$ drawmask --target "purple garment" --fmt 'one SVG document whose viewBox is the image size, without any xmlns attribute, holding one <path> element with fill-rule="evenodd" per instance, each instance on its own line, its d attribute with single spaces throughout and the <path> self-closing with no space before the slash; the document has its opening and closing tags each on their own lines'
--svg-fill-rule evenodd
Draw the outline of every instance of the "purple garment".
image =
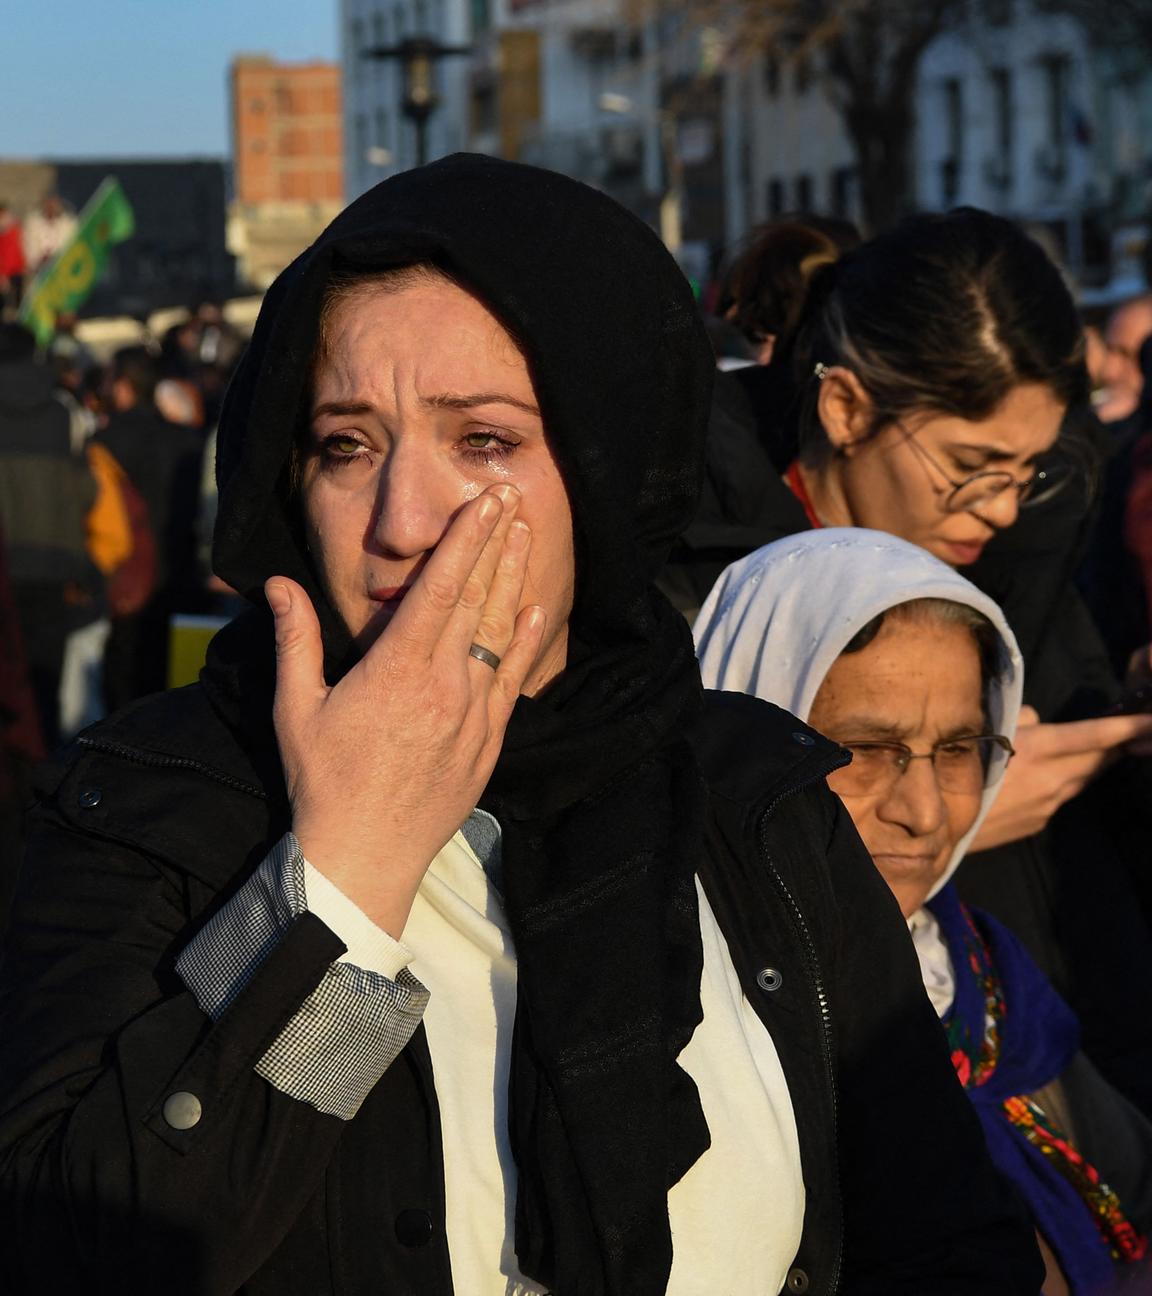
<svg viewBox="0 0 1152 1296">
<path fill-rule="evenodd" d="M 993 1161 L 1027 1201 L 1037 1227 L 1054 1252 L 1074 1296 L 1099 1296 L 1110 1289 L 1117 1275 L 1111 1252 L 1084 1201 L 1072 1186 L 1009 1120 L 1002 1104 L 1007 1099 L 1031 1094 L 1059 1076 L 1079 1049 L 1078 1020 L 1012 933 L 989 914 L 964 906 L 950 883 L 927 905 L 938 921 L 954 965 L 956 978 L 955 999 L 943 1023 L 950 1033 L 959 1025 L 974 1044 L 973 1075 L 965 1089 L 980 1118 Z M 982 1084 L 974 1083 L 975 1063 L 985 1031 L 985 999 L 983 968 L 979 974 L 971 964 L 973 940 L 965 915 L 972 918 L 991 954 L 992 970 L 1003 993 L 1004 1013 L 1000 1026 L 1000 1051 L 995 1068 Z"/>
</svg>

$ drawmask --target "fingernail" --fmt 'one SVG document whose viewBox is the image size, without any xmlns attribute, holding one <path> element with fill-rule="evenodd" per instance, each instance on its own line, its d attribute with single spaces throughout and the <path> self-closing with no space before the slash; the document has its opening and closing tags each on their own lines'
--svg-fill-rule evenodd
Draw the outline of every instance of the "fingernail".
<svg viewBox="0 0 1152 1296">
<path fill-rule="evenodd" d="M 501 501 L 494 493 L 489 492 L 482 495 L 479 510 L 480 519 L 484 524 L 493 522 L 502 514 L 503 506 Z"/>
<path fill-rule="evenodd" d="M 506 509 L 520 499 L 520 492 L 515 487 L 510 484 L 502 484 L 492 489 L 491 493 L 499 498 Z"/>
<path fill-rule="evenodd" d="M 533 630 L 543 626 L 546 620 L 546 612 L 541 606 L 535 606 L 530 609 L 528 615 L 528 624 L 530 629 Z"/>
<path fill-rule="evenodd" d="M 275 616 L 281 616 L 290 611 L 292 604 L 291 592 L 287 586 L 278 582 L 269 582 L 265 588 L 266 599 Z"/>
<path fill-rule="evenodd" d="M 524 522 L 517 520 L 511 524 L 506 542 L 509 547 L 515 551 L 519 551 L 526 547 L 531 535 L 530 527 Z"/>
</svg>

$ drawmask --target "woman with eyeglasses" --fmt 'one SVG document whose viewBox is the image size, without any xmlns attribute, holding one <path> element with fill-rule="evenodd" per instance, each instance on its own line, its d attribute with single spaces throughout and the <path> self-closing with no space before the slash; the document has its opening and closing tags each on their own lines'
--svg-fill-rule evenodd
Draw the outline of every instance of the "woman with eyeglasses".
<svg viewBox="0 0 1152 1296">
<path fill-rule="evenodd" d="M 787 314 L 797 324 L 775 340 L 771 363 L 735 372 L 757 414 L 757 430 L 782 480 L 773 483 L 748 549 L 802 529 L 851 526 L 875 528 L 911 542 L 965 573 L 1003 608 L 1028 666 L 1028 691 L 1013 763 L 961 876 L 960 887 L 1011 925 L 1082 1013 L 1088 1050 L 1129 1096 L 1152 1114 L 1152 935 L 1134 883 L 1152 828 L 1140 808 L 1152 798 L 1128 785 L 1135 761 L 1099 779 L 1132 742 L 1152 734 L 1152 717 L 1107 714 L 1123 691 L 1072 579 L 1090 524 L 1095 455 L 1081 324 L 1059 271 L 1038 245 L 1010 220 L 964 208 L 945 215 L 920 215 L 840 256 L 807 257 L 803 277 L 759 276 L 803 285 L 805 300 Z"/>
<path fill-rule="evenodd" d="M 1084 1296 L 1109 1291 L 1121 1271 L 1130 1277 L 1144 1257 L 1152 1201 L 1147 1164 L 1152 1157 L 1152 1126 L 1078 1054 L 1079 1023 L 1014 936 L 990 915 L 962 904 L 950 879 L 995 801 L 1014 746 L 1024 667 L 1015 641 L 996 603 L 923 550 L 879 532 L 833 528 L 780 540 L 729 566 L 701 610 L 695 629 L 705 686 L 749 693 L 784 707 L 837 741 L 852 754 L 852 762 L 828 776 L 907 920 L 928 994 L 946 1029 L 955 1070 L 980 1116 L 993 1159 L 1029 1204 L 1049 1269 L 1044 1292 Z"/>
</svg>

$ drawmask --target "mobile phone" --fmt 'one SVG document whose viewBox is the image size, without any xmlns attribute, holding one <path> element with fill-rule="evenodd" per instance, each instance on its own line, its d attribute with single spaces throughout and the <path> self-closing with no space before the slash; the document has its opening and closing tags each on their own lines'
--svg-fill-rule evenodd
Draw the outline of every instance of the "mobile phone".
<svg viewBox="0 0 1152 1296">
<path fill-rule="evenodd" d="M 1145 683 L 1138 686 L 1126 688 L 1119 701 L 1110 708 L 1103 714 L 1113 716 L 1135 714 L 1152 713 L 1152 683 Z"/>
</svg>

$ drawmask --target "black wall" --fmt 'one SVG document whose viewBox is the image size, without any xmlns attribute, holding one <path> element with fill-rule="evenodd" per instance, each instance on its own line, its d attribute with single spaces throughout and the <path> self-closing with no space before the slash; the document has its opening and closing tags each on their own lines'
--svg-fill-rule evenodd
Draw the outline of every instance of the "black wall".
<svg viewBox="0 0 1152 1296">
<path fill-rule="evenodd" d="M 57 193 L 79 213 L 106 176 L 116 176 L 132 205 L 137 223 L 134 237 L 112 249 L 107 270 L 82 310 L 82 316 L 139 315 L 163 308 L 193 304 L 202 297 L 227 297 L 235 292 L 235 264 L 225 246 L 227 167 L 223 161 L 55 160 Z"/>
</svg>

